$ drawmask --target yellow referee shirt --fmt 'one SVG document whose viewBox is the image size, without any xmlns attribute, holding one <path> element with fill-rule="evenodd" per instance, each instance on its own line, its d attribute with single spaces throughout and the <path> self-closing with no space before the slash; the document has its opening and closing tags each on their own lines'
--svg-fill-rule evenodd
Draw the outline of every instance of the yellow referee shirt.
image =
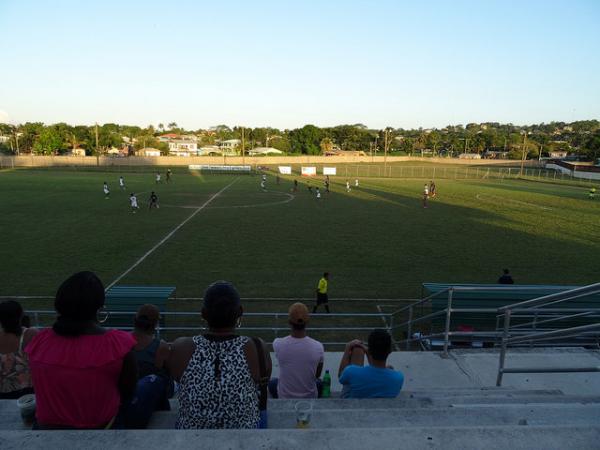
<svg viewBox="0 0 600 450">
<path fill-rule="evenodd" d="M 325 278 L 321 278 L 318 284 L 318 292 L 322 294 L 326 294 L 327 292 L 328 282 Z"/>
</svg>

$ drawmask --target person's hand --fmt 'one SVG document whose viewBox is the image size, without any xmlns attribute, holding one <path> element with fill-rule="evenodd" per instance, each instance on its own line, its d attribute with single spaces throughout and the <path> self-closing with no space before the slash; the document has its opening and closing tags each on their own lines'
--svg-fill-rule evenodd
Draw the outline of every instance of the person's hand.
<svg viewBox="0 0 600 450">
<path fill-rule="evenodd" d="M 354 339 L 346 344 L 345 351 L 345 352 L 350 353 L 354 347 L 359 347 L 366 351 L 367 350 L 365 345 L 359 340 L 358 339 Z"/>
</svg>

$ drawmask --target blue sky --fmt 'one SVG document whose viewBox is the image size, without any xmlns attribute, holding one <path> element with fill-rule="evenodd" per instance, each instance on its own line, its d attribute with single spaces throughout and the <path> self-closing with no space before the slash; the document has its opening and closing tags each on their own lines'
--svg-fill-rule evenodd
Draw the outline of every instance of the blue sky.
<svg viewBox="0 0 600 450">
<path fill-rule="evenodd" d="M 70 1 L 0 0 L 0 120 L 16 123 L 30 121 L 82 123 L 113 122 L 142 125 L 175 122 L 188 128 L 205 128 L 219 124 L 291 128 L 310 123 L 321 126 L 361 122 L 371 127 L 442 127 L 448 124 L 490 121 L 511 122 L 516 124 L 600 118 L 600 0 L 546 1 L 259 1 Z"/>
</svg>

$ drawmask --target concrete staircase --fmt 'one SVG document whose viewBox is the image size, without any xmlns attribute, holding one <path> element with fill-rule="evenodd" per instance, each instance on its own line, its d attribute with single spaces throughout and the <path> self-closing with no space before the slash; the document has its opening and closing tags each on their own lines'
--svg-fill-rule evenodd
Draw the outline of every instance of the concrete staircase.
<svg viewBox="0 0 600 450">
<path fill-rule="evenodd" d="M 178 402 L 172 401 L 173 411 L 155 413 L 148 430 L 106 431 L 51 431 L 37 432 L 24 430 L 14 401 L 0 401 L 0 448 L 84 448 L 88 449 L 125 448 L 165 449 L 169 448 L 237 448 L 248 449 L 271 448 L 330 448 L 359 449 L 379 447 L 408 449 L 427 448 L 459 449 L 488 447 L 493 448 L 529 449 L 600 448 L 600 397 L 585 395 L 566 395 L 555 389 L 526 390 L 505 387 L 501 388 L 441 388 L 405 391 L 396 399 L 372 399 L 358 400 L 334 398 L 314 400 L 310 429 L 295 429 L 295 400 L 269 400 L 269 430 L 211 430 L 181 431 L 173 429 L 177 414 Z"/>
</svg>

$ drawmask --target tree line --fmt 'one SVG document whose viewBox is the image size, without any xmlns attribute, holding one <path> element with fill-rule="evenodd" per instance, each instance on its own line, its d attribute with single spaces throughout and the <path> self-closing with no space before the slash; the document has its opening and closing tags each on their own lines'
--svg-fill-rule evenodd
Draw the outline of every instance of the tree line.
<svg viewBox="0 0 600 450">
<path fill-rule="evenodd" d="M 382 129 L 372 129 L 362 124 L 342 125 L 324 128 L 311 125 L 306 125 L 300 128 L 283 130 L 269 127 L 250 128 L 238 126 L 219 125 L 208 129 L 188 130 L 180 127 L 174 122 L 143 127 L 109 123 L 101 125 L 70 125 L 65 123 L 47 124 L 39 122 L 29 122 L 19 125 L 0 123 L 0 152 L 7 154 L 64 154 L 76 148 L 84 149 L 87 155 L 104 154 L 108 149 L 129 146 L 133 149 L 152 147 L 168 154 L 168 145 L 158 140 L 159 136 L 167 133 L 196 136 L 199 147 L 213 145 L 223 140 L 234 139 L 243 139 L 244 152 L 256 147 L 273 147 L 287 154 L 302 154 L 315 155 L 338 151 L 360 151 L 370 154 L 455 156 L 461 153 L 495 154 L 519 160 L 524 155 L 529 158 L 546 156 L 555 151 L 566 151 L 588 159 L 600 158 L 600 122 L 595 119 L 568 123 L 555 122 L 521 126 L 488 122 L 429 129 L 408 129 L 389 127 Z"/>
</svg>

